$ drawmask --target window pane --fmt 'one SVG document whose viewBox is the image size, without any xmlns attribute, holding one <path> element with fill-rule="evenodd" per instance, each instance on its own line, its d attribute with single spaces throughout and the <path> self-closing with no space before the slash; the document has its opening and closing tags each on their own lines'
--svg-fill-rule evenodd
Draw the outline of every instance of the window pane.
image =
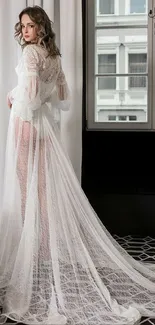
<svg viewBox="0 0 155 325">
<path fill-rule="evenodd" d="M 137 116 L 133 115 L 131 115 L 130 117 L 129 115 L 129 120 L 132 121 L 137 121 Z"/>
<path fill-rule="evenodd" d="M 147 54 L 129 54 L 129 73 L 146 73 L 147 71 Z M 138 87 L 139 88 L 146 88 L 146 82 L 147 80 L 145 76 L 134 76 L 129 78 L 129 87 L 132 88 Z"/>
<path fill-rule="evenodd" d="M 146 0 L 130 0 L 130 13 L 145 13 L 146 11 Z"/>
<path fill-rule="evenodd" d="M 127 119 L 127 115 L 118 115 L 118 120 L 121 121 L 126 121 Z"/>
<path fill-rule="evenodd" d="M 108 89 L 116 89 L 116 77 L 101 77 L 100 79 L 99 77 L 98 84 L 98 88 L 99 90 Z"/>
<path fill-rule="evenodd" d="M 108 118 L 109 121 L 116 121 L 116 115 L 109 115 Z"/>
<path fill-rule="evenodd" d="M 99 54 L 98 57 L 98 73 L 116 73 L 116 55 L 114 54 Z M 98 88 L 101 89 L 116 89 L 116 77 L 111 78 L 105 77 L 101 78 L 99 78 Z"/>
<path fill-rule="evenodd" d="M 99 13 L 102 14 L 114 14 L 114 0 L 99 0 Z"/>
</svg>

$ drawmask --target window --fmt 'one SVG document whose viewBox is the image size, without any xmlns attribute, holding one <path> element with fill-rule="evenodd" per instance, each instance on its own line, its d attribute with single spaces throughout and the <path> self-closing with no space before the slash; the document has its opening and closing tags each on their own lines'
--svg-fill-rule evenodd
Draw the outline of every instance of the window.
<svg viewBox="0 0 155 325">
<path fill-rule="evenodd" d="M 119 121 L 126 121 L 127 120 L 127 116 L 118 116 Z"/>
<path fill-rule="evenodd" d="M 98 57 L 98 72 L 101 73 L 116 73 L 116 54 L 99 54 Z M 100 77 L 98 80 L 98 88 L 99 90 L 110 89 L 116 89 L 116 77 Z"/>
<path fill-rule="evenodd" d="M 137 116 L 135 115 L 108 115 L 108 121 L 115 122 L 122 122 L 127 121 L 125 122 L 132 121 L 137 121 Z"/>
<path fill-rule="evenodd" d="M 146 0 L 130 0 L 130 13 L 133 14 L 145 13 L 146 11 Z"/>
<path fill-rule="evenodd" d="M 154 23 L 147 13 L 154 8 L 155 0 L 139 0 L 133 1 L 129 0 L 125 0 L 122 7 L 122 1 L 113 1 L 115 2 L 94 0 L 85 0 L 87 6 L 86 19 L 86 95 L 86 121 L 87 129 L 114 130 L 155 130 L 155 95 L 154 91 L 155 87 L 155 65 L 152 63 L 155 62 L 155 51 L 153 51 L 154 41 Z M 135 15 L 128 15 L 131 8 L 131 13 L 137 12 L 145 14 L 139 16 Z M 115 15 L 108 16 L 108 12 L 115 12 Z M 103 13 L 99 16 L 99 11 Z M 111 9 L 114 4 L 114 10 Z"/>
<path fill-rule="evenodd" d="M 107 15 L 110 14 L 114 14 L 114 0 L 99 0 L 99 14 Z"/>
<path fill-rule="evenodd" d="M 109 115 L 108 118 L 109 121 L 116 121 L 116 116 L 114 115 Z"/>
<path fill-rule="evenodd" d="M 129 116 L 129 120 L 132 121 L 137 121 L 137 116 L 133 115 L 134 116 Z"/>
<path fill-rule="evenodd" d="M 147 65 L 147 54 L 129 54 L 129 73 L 146 73 Z M 146 88 L 146 84 L 147 78 L 142 76 L 132 76 L 134 77 L 129 77 L 129 88 Z"/>
</svg>

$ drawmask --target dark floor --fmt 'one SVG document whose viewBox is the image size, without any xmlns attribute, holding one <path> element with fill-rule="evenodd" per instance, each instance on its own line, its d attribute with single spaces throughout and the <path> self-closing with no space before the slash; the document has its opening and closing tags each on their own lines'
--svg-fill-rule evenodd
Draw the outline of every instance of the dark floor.
<svg viewBox="0 0 155 325">
<path fill-rule="evenodd" d="M 148 236 L 149 237 L 142 238 L 138 237 L 134 237 L 130 235 L 124 237 L 120 237 L 116 235 L 115 234 L 115 239 L 119 242 L 122 247 L 126 249 L 129 254 L 130 254 L 135 258 L 142 261 L 151 262 L 155 262 L 155 239 L 152 238 Z M 155 319 L 147 318 L 142 318 L 142 319 L 139 325 L 155 325 Z M 9 319 L 7 323 L 8 324 L 12 324 L 12 323 Z"/>
<path fill-rule="evenodd" d="M 148 236 L 148 237 L 143 238 L 130 236 L 121 237 L 114 235 L 115 239 L 119 242 L 122 247 L 126 249 L 127 252 L 132 255 L 135 259 L 147 262 L 155 262 L 155 239 L 152 238 Z M 147 318 L 142 318 L 140 324 L 145 325 L 155 325 L 155 319 Z"/>
</svg>

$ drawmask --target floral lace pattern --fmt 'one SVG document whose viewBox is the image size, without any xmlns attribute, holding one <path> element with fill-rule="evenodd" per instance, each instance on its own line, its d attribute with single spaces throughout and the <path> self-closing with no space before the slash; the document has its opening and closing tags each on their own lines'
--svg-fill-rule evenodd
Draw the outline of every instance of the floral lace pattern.
<svg viewBox="0 0 155 325">
<path fill-rule="evenodd" d="M 23 55 L 16 69 L 18 77 L 18 86 L 9 93 L 9 97 L 12 104 L 12 109 L 15 114 L 19 117 L 26 121 L 32 121 L 34 116 L 34 111 L 37 111 L 37 115 L 38 114 L 44 113 L 43 105 L 46 103 L 51 103 L 51 110 L 53 113 L 55 109 L 62 110 L 68 110 L 70 103 L 69 89 L 67 83 L 61 64 L 61 60 L 59 56 L 53 57 L 48 57 L 45 49 L 39 46 L 35 45 L 27 45 L 23 51 Z"/>
</svg>

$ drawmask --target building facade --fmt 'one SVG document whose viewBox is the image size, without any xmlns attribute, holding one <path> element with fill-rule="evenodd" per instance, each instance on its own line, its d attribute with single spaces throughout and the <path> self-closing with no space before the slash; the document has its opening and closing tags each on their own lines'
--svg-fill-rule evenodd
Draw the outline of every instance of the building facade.
<svg viewBox="0 0 155 325">
<path fill-rule="evenodd" d="M 96 122 L 147 122 L 147 75 L 142 75 L 134 76 L 134 73 L 141 74 L 147 74 L 148 32 L 148 0 L 96 0 L 96 21 L 97 25 L 96 34 L 96 73 L 106 74 L 106 76 L 98 77 L 96 80 L 96 111 L 95 116 Z M 109 73 L 114 74 L 121 74 L 121 76 L 108 76 Z M 128 76 L 128 73 L 133 73 L 133 76 Z"/>
</svg>

